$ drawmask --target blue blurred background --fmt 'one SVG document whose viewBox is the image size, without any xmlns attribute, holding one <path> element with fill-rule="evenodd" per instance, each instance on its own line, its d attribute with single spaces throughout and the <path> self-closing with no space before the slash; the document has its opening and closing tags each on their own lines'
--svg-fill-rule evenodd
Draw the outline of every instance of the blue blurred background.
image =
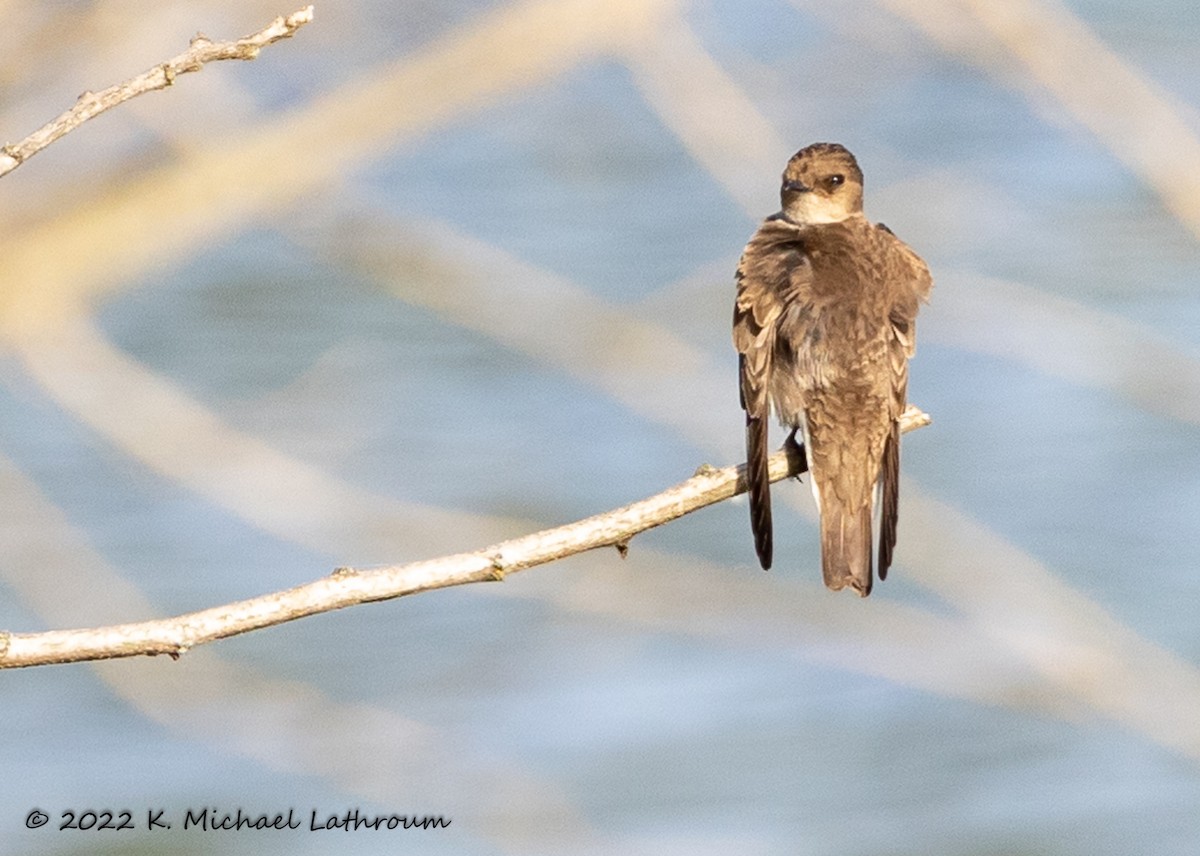
<svg viewBox="0 0 1200 856">
<path fill-rule="evenodd" d="M 757 569 L 743 503 L 735 499 L 636 538 L 626 561 L 605 550 L 480 585 L 327 614 L 205 647 L 184 656 L 0 673 L 0 850 L 16 853 L 326 853 L 330 850 L 472 854 L 1194 854 L 1200 798 L 1200 577 L 1200 290 L 1200 13 L 1193 2 L 934 0 L 518 0 L 318 4 L 315 22 L 250 63 L 219 63 L 91 122 L 6 176 L 0 202 L 0 627 L 21 632 L 142 620 L 195 610 L 307 582 L 337 566 L 389 563 L 459 552 L 622 505 L 743 453 L 730 325 L 734 264 L 758 220 L 777 209 L 778 174 L 793 151 L 818 139 L 847 144 L 867 173 L 867 216 L 884 221 L 930 262 L 936 293 L 921 317 L 910 395 L 935 421 L 904 440 L 899 566 L 867 602 L 823 590 L 808 487 L 778 487 L 776 569 Z M 216 40 L 251 32 L 290 9 L 258 1 L 0 4 L 0 128 L 16 142 L 76 99 L 175 55 L 198 29 Z M 208 806 L 219 811 L 444 815 L 449 829 L 346 833 L 145 831 L 146 808 L 175 820 Z M 61 810 L 133 809 L 137 832 L 57 832 Z M 48 828 L 24 828 L 34 806 L 52 815 Z"/>
</svg>

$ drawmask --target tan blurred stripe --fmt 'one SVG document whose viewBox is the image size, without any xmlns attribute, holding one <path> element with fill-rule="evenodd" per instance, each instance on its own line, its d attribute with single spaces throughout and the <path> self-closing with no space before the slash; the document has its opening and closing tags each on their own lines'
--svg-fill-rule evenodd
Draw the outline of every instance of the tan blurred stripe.
<svg viewBox="0 0 1200 856">
<path fill-rule="evenodd" d="M 674 0 L 529 0 L 485 14 L 412 55 L 368 73 L 296 111 L 247 132 L 239 141 L 185 154 L 179 161 L 106 192 L 55 219 L 5 235 L 6 251 L 0 258 L 0 333 L 13 326 L 46 324 L 81 300 L 89 300 L 135 280 L 153 268 L 176 261 L 280 207 L 288 205 L 370 161 L 401 140 L 410 139 L 464 112 L 495 104 L 513 92 L 549 79 L 588 59 L 613 51 L 638 38 Z"/>
<path fill-rule="evenodd" d="M 712 411 L 722 402 L 736 408 L 736 396 L 715 391 L 709 383 L 721 370 L 704 351 L 690 345 L 659 324 L 601 300 L 586 289 L 442 223 L 401 221 L 363 205 L 343 221 L 314 228 L 309 246 L 347 268 L 367 274 L 401 300 L 433 310 L 446 319 L 601 388 L 640 416 L 670 426 L 685 440 L 702 447 L 722 446 L 724 424 L 713 418 Z"/>
<path fill-rule="evenodd" d="M 1000 357 L 1049 375 L 1063 378 L 1073 383 L 1116 392 L 1150 412 L 1193 425 L 1200 425 L 1200 360 L 1156 332 L 1130 320 L 1019 283 L 951 269 L 941 273 L 943 285 L 936 295 L 937 307 L 922 328 L 922 341 Z"/>
<path fill-rule="evenodd" d="M 435 556 L 451 550 L 492 543 L 520 532 L 516 521 L 452 512 L 443 512 L 366 491 L 286 454 L 258 438 L 235 429 L 168 379 L 146 368 L 106 340 L 87 317 L 62 315 L 55 327 L 32 336 L 15 336 L 12 343 L 28 372 L 51 399 L 78 420 L 143 465 L 273 535 L 347 563 L 364 554 L 393 562 Z"/>
<path fill-rule="evenodd" d="M 1081 19 L 1055 0 L 944 0 L 938 4 L 920 0 L 876 0 L 884 7 L 912 22 L 945 49 L 1008 81 L 1015 65 L 1017 81 L 1037 95 L 1048 93 L 1077 121 L 1094 133 L 1104 145 L 1156 192 L 1168 209 L 1200 239 L 1200 141 L 1185 119 L 1190 109 L 1107 46 Z"/>
<path fill-rule="evenodd" d="M 787 144 L 759 111 L 751 99 L 711 57 L 681 15 L 670 15 L 640 41 L 631 44 L 624 58 L 640 91 L 665 125 L 672 130 L 698 163 L 723 185 L 732 198 L 753 218 L 760 217 L 762 205 L 770 203 L 781 168 L 797 146 Z M 772 194 L 764 197 L 760 189 L 768 185 Z"/>
<path fill-rule="evenodd" d="M 905 484 L 902 561 L 928 586 L 962 613 L 979 631 L 1021 658 L 1062 693 L 1160 744 L 1200 761 L 1200 720 L 1194 713 L 1200 703 L 1200 668 L 1141 636 L 1029 554 L 959 510 L 924 494 L 912 495 Z M 1130 573 L 1151 574 L 1152 569 L 1130 568 Z"/>
</svg>

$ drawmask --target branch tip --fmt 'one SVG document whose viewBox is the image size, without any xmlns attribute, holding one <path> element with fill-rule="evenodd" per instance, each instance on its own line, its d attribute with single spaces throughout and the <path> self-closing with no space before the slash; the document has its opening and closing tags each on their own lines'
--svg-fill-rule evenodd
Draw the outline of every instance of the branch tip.
<svg viewBox="0 0 1200 856">
<path fill-rule="evenodd" d="M 3 153 L 9 160 L 0 160 L 0 176 L 6 175 L 34 155 L 90 119 L 134 97 L 173 85 L 181 74 L 199 71 L 208 62 L 235 59 L 251 60 L 257 58 L 263 46 L 292 36 L 304 25 L 312 21 L 314 8 L 310 5 L 286 17 L 280 16 L 264 29 L 235 41 L 214 42 L 202 33 L 197 33 L 190 41 L 188 50 L 130 79 L 97 92 L 89 90 L 82 93 L 73 107 L 31 134 L 19 143 L 5 147 Z"/>
</svg>

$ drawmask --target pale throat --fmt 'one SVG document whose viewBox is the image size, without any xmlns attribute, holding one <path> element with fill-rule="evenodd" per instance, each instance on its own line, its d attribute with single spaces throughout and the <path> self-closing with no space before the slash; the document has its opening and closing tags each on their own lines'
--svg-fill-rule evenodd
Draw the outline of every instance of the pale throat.
<svg viewBox="0 0 1200 856">
<path fill-rule="evenodd" d="M 784 211 L 788 218 L 799 224 L 810 225 L 836 223 L 844 221 L 858 214 L 840 199 L 836 200 L 810 192 L 802 195 L 793 201 Z"/>
</svg>

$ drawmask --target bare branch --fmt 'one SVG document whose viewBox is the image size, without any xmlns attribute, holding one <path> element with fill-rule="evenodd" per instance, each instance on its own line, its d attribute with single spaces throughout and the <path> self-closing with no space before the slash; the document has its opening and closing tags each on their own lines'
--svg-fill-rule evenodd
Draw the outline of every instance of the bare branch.
<svg viewBox="0 0 1200 856">
<path fill-rule="evenodd" d="M 200 33 L 192 39 L 188 50 L 128 80 L 98 92 L 83 92 L 74 106 L 18 143 L 3 146 L 0 150 L 0 177 L 6 175 L 31 157 L 93 117 L 141 94 L 171 86 L 179 75 L 200 70 L 208 62 L 233 59 L 254 60 L 262 47 L 292 36 L 302 26 L 313 20 L 313 6 L 310 5 L 286 17 L 280 16 L 258 32 L 235 41 L 213 42 Z"/>
<path fill-rule="evenodd" d="M 600 547 L 615 546 L 623 557 L 632 536 L 744 492 L 744 465 L 717 469 L 705 465 L 691 478 L 652 497 L 577 522 L 512 539 L 477 551 L 401 565 L 361 570 L 339 567 L 330 576 L 287 590 L 171 618 L 97 628 L 28 633 L 0 633 L 0 669 L 156 654 L 176 657 L 201 644 L 312 615 L 363 603 L 392 599 L 418 592 L 470 583 L 503 580 L 505 575 Z M 772 483 L 804 472 L 804 460 L 785 448 L 770 457 L 769 470 Z M 930 424 L 930 417 L 911 405 L 901 420 L 905 432 Z"/>
</svg>

